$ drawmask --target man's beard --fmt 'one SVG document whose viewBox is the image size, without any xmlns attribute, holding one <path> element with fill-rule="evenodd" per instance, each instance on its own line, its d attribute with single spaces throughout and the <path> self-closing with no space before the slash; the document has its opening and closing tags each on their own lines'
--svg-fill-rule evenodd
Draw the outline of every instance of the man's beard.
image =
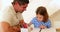
<svg viewBox="0 0 60 32">
<path fill-rule="evenodd" d="M 25 12 L 23 11 L 19 12 L 21 13 Z"/>
</svg>

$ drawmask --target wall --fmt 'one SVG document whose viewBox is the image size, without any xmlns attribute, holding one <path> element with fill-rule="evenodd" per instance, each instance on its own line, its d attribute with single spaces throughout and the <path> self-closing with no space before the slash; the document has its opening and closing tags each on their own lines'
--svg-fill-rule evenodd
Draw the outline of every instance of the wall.
<svg viewBox="0 0 60 32">
<path fill-rule="evenodd" d="M 1 8 L 0 6 L 1 10 L 5 8 L 6 8 L 6 6 L 10 5 L 13 0 L 1 0 Z"/>
<path fill-rule="evenodd" d="M 0 2 L 0 11 L 1 9 L 1 0 Z"/>
<path fill-rule="evenodd" d="M 59 28 L 60 28 L 60 8 L 59 10 L 50 16 L 50 18 L 54 23 L 54 27 Z"/>
</svg>

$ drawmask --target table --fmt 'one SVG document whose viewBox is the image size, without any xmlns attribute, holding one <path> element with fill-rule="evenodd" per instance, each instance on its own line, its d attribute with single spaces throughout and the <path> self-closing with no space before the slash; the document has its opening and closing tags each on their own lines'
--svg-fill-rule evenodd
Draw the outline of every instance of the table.
<svg viewBox="0 0 60 32">
<path fill-rule="evenodd" d="M 56 28 L 56 31 L 59 32 L 60 32 L 60 28 Z"/>
<path fill-rule="evenodd" d="M 30 30 L 30 28 L 22 28 L 21 32 L 39 32 L 41 30 L 41 32 L 56 32 L 56 29 L 54 28 L 44 29 L 40 30 L 42 29 L 37 28 L 33 28 L 33 30 Z"/>
</svg>

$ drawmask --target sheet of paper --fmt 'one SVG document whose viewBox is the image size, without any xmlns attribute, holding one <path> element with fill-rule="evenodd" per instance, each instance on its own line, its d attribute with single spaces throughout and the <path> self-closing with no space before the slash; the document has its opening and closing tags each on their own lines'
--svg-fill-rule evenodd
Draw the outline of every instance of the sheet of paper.
<svg viewBox="0 0 60 32">
<path fill-rule="evenodd" d="M 54 28 L 50 28 L 46 29 L 42 29 L 41 32 L 56 32 L 56 29 Z"/>
<path fill-rule="evenodd" d="M 28 29 L 26 28 L 21 28 L 21 32 L 28 32 Z"/>
<path fill-rule="evenodd" d="M 39 32 L 41 30 L 38 28 L 32 28 L 34 29 L 30 32 Z"/>
<path fill-rule="evenodd" d="M 55 28 L 43 29 L 42 30 L 39 28 L 33 28 L 33 30 L 29 30 L 28 28 L 21 28 L 21 32 L 39 32 L 39 31 L 42 32 L 56 32 L 56 29 Z M 41 30 L 42 31 L 40 31 L 40 30 Z"/>
<path fill-rule="evenodd" d="M 38 28 L 34 28 L 31 32 L 39 32 L 39 31 L 42 32 L 56 32 L 56 29 L 55 28 L 51 28 L 47 29 L 46 27 L 46 29 L 42 29 L 42 30 Z M 40 31 L 40 30 L 41 30 L 42 31 Z"/>
</svg>

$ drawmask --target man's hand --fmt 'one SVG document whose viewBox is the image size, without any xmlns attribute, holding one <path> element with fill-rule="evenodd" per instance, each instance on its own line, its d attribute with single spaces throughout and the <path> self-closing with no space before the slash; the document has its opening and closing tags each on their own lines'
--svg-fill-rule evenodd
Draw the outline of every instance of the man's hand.
<svg viewBox="0 0 60 32">
<path fill-rule="evenodd" d="M 2 25 L 0 27 L 4 28 L 2 29 L 0 28 L 3 32 L 16 32 L 18 31 L 13 29 L 17 29 L 19 29 L 14 26 L 14 28 L 12 26 L 11 27 L 9 23 L 5 22 L 1 22 L 0 24 Z"/>
<path fill-rule="evenodd" d="M 19 25 L 23 28 L 28 28 L 28 24 L 23 21 L 25 20 L 20 20 Z"/>
<path fill-rule="evenodd" d="M 18 25 L 14 26 L 13 25 L 13 30 L 20 31 L 20 26 Z"/>
</svg>

